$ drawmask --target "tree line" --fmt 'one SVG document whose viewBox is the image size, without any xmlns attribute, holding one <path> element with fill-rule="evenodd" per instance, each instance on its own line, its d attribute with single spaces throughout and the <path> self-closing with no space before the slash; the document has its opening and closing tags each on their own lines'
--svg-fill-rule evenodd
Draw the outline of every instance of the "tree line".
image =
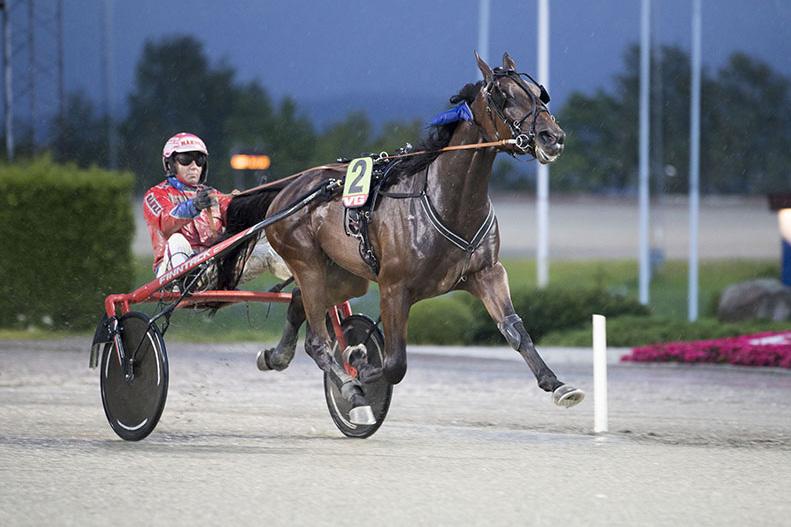
<svg viewBox="0 0 791 527">
<path fill-rule="evenodd" d="M 414 143 L 424 131 L 425 123 L 419 120 L 386 123 L 377 134 L 364 112 L 354 112 L 320 132 L 290 96 L 276 102 L 258 81 L 240 82 L 228 64 L 210 64 L 201 43 L 191 36 L 180 36 L 147 42 L 136 68 L 134 86 L 128 99 L 128 115 L 117 125 L 119 165 L 135 173 L 138 192 L 162 179 L 161 149 L 165 139 L 178 131 L 194 131 L 206 141 L 211 153 L 211 184 L 228 191 L 234 180 L 228 157 L 237 150 L 253 148 L 267 153 L 274 160 L 267 176 L 272 180 L 344 156 L 395 149 L 409 141 Z M 788 170 L 791 163 L 791 102 L 788 79 L 763 62 L 736 52 L 720 70 L 702 72 L 701 187 L 707 193 L 761 193 L 787 190 L 791 183 Z M 568 136 L 566 151 L 552 169 L 553 190 L 597 192 L 628 192 L 637 186 L 639 47 L 631 46 L 625 53 L 622 71 L 616 76 L 612 87 L 589 94 L 574 92 L 560 109 L 553 109 Z M 688 52 L 676 47 L 662 47 L 653 59 L 652 72 L 660 81 L 651 84 L 653 184 L 668 192 L 686 193 L 688 179 L 690 64 Z M 81 166 L 109 165 L 108 121 L 85 95 L 76 92 L 68 97 L 64 116 L 54 121 L 50 150 L 57 161 L 72 161 Z M 496 164 L 493 183 L 502 187 L 525 187 L 535 164 Z"/>
<path fill-rule="evenodd" d="M 741 53 L 734 53 L 717 72 L 703 71 L 701 89 L 701 191 L 708 193 L 758 194 L 791 190 L 791 102 L 788 79 L 765 63 Z M 591 96 L 574 92 L 557 115 L 568 136 L 566 152 L 553 167 L 553 183 L 559 188 L 588 191 L 619 191 L 633 189 L 637 186 L 639 91 L 639 47 L 633 46 L 625 52 L 623 73 L 617 74 L 612 91 L 599 90 Z M 652 60 L 652 74 L 661 80 L 651 83 L 650 97 L 652 106 L 651 143 L 652 173 L 654 184 L 669 193 L 684 193 L 688 190 L 690 122 L 690 58 L 685 50 L 663 46 Z"/>
<path fill-rule="evenodd" d="M 162 179 L 161 148 L 168 137 L 180 131 L 191 131 L 204 139 L 210 152 L 210 176 L 212 185 L 227 191 L 233 188 L 235 180 L 230 161 L 231 154 L 244 150 L 260 151 L 272 157 L 272 166 L 265 174 L 270 181 L 313 166 L 333 161 L 338 157 L 395 148 L 419 136 L 423 125 L 418 120 L 386 123 L 377 134 L 363 112 L 353 112 L 321 133 L 301 112 L 295 100 L 289 96 L 275 102 L 258 81 L 240 82 L 233 68 L 223 63 L 214 65 L 209 62 L 201 42 L 190 36 L 179 36 L 146 43 L 136 67 L 134 85 L 128 99 L 128 114 L 117 126 L 119 167 L 132 171 L 136 175 L 135 190 L 141 192 Z M 80 166 L 108 166 L 110 162 L 108 119 L 99 113 L 89 98 L 80 92 L 68 95 L 64 118 L 55 120 L 50 148 L 55 159 L 61 162 L 74 162 Z M 30 146 L 22 144 L 18 150 L 23 156 Z"/>
</svg>

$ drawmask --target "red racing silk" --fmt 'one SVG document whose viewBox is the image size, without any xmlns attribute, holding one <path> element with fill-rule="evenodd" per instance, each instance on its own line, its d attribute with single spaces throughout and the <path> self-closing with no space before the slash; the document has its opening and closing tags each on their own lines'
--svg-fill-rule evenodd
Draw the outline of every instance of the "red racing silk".
<svg viewBox="0 0 791 527">
<path fill-rule="evenodd" d="M 153 267 L 155 271 L 163 258 L 168 238 L 177 232 L 183 235 L 196 253 L 204 250 L 213 244 L 218 236 L 224 232 L 227 218 L 227 209 L 232 197 L 218 192 L 212 188 L 208 188 L 216 197 L 218 204 L 198 212 L 191 201 L 196 195 L 199 188 L 188 186 L 174 177 L 169 177 L 148 190 L 143 199 L 144 218 L 150 235 L 154 257 Z M 212 221 L 215 228 L 208 222 Z"/>
</svg>

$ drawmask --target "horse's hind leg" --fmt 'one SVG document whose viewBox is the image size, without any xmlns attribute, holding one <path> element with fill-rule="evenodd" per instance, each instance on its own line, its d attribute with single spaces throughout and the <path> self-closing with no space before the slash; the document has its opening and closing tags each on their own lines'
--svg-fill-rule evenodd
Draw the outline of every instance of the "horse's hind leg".
<svg viewBox="0 0 791 527">
<path fill-rule="evenodd" d="M 308 329 L 305 344 L 306 352 L 327 375 L 340 391 L 342 396 L 351 403 L 352 409 L 349 414 L 350 421 L 355 424 L 364 425 L 372 425 L 376 422 L 370 406 L 365 398 L 359 381 L 350 376 L 331 354 L 331 340 L 325 323 L 327 310 L 339 302 L 364 293 L 367 288 L 368 281 L 343 272 L 333 264 L 325 265 L 309 265 L 295 262 L 292 267 L 302 290 L 302 300 L 308 323 Z"/>
<path fill-rule="evenodd" d="M 300 289 L 297 288 L 293 291 L 291 300 L 288 307 L 286 318 L 286 322 L 279 342 L 275 348 L 262 350 L 258 353 L 257 362 L 258 369 L 263 371 L 272 370 L 281 371 L 288 367 L 294 357 L 298 336 L 299 330 L 305 320 L 305 313 Z"/>
<path fill-rule="evenodd" d="M 470 276 L 463 287 L 483 302 L 488 312 L 497 324 L 498 328 L 512 347 L 520 353 L 536 377 L 539 387 L 548 392 L 552 392 L 554 402 L 560 406 L 568 407 L 576 405 L 584 399 L 584 392 L 560 381 L 539 355 L 519 316 L 515 313 L 510 296 L 506 270 L 498 263 Z"/>
</svg>

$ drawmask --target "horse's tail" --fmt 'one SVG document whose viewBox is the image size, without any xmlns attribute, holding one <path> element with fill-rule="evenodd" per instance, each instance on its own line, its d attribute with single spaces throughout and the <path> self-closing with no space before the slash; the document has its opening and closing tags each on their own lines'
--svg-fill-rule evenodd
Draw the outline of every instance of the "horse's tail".
<svg viewBox="0 0 791 527">
<path fill-rule="evenodd" d="M 284 186 L 272 186 L 234 197 L 229 204 L 227 211 L 226 231 L 218 242 L 254 225 L 264 219 L 273 200 Z M 241 244 L 220 257 L 217 263 L 217 290 L 232 290 L 236 288 L 241 278 L 243 268 L 246 261 L 255 244 L 260 239 L 260 235 Z"/>
<path fill-rule="evenodd" d="M 295 182 L 300 176 L 318 171 L 324 171 L 328 174 L 335 174 L 345 171 L 347 165 L 343 163 L 333 163 L 311 168 L 273 182 L 247 190 L 233 197 L 227 209 L 226 233 L 217 241 L 221 241 L 263 220 L 276 196 L 285 188 Z M 245 263 L 262 234 L 240 245 L 218 259 L 217 266 L 218 275 L 217 290 L 233 290 L 238 286 Z"/>
</svg>

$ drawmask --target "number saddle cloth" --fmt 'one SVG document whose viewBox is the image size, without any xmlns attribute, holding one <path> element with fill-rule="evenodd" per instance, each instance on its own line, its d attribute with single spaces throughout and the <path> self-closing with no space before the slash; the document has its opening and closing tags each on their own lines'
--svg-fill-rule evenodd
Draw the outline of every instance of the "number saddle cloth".
<svg viewBox="0 0 791 527">
<path fill-rule="evenodd" d="M 365 194 L 358 194 L 354 203 L 350 207 L 348 200 L 344 199 L 345 208 L 344 221 L 344 229 L 347 236 L 359 239 L 359 252 L 361 257 L 376 276 L 379 272 L 379 262 L 371 244 L 368 230 L 375 209 L 380 199 L 381 192 L 393 168 L 398 164 L 401 160 L 388 160 L 374 161 L 370 176 L 370 183 Z M 354 175 L 347 173 L 347 180 Z M 359 160 L 352 160 L 353 163 Z"/>
</svg>

